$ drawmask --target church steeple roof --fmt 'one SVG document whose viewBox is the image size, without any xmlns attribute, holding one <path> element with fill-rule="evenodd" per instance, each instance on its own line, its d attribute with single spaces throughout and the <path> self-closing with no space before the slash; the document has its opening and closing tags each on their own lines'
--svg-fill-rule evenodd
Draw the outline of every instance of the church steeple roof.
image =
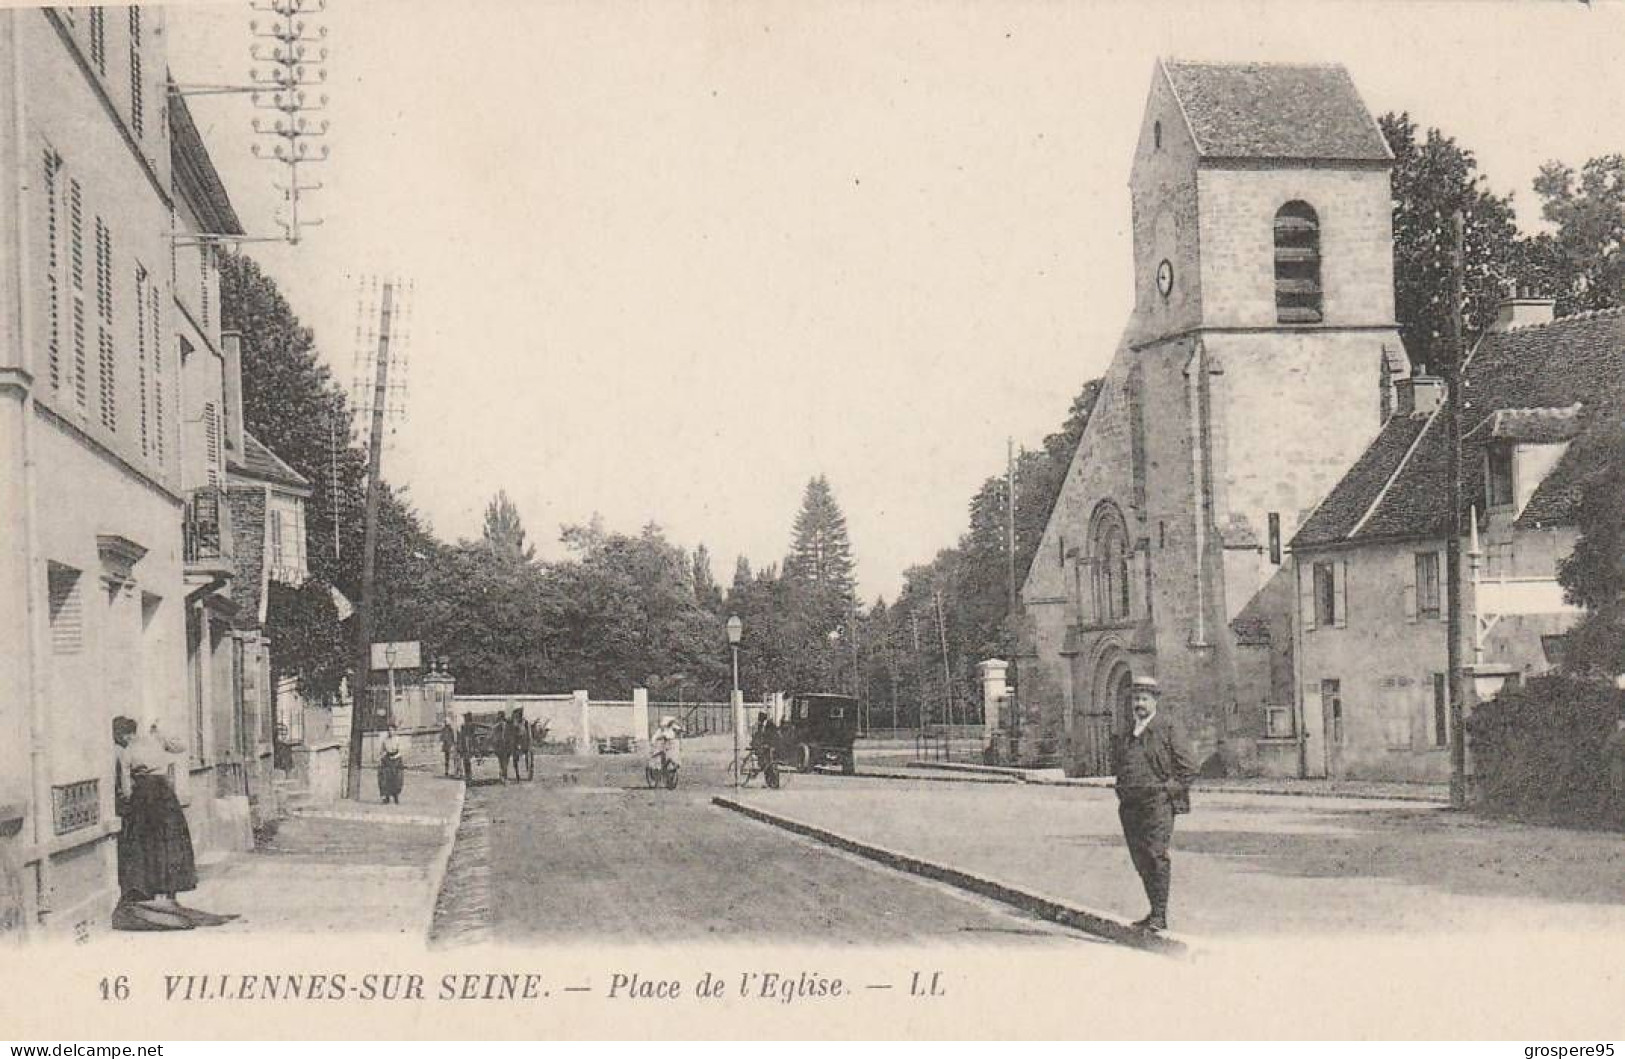
<svg viewBox="0 0 1625 1059">
<path fill-rule="evenodd" d="M 1392 153 L 1344 67 L 1333 64 L 1212 63 L 1165 59 L 1160 64 L 1193 136 L 1200 156 L 1207 159 L 1328 161 L 1337 162 L 1392 162 Z"/>
</svg>

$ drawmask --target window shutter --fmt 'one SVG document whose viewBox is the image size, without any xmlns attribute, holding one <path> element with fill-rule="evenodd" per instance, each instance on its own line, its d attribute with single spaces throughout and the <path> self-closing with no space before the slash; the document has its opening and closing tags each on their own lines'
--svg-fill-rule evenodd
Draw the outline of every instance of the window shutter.
<svg viewBox="0 0 1625 1059">
<path fill-rule="evenodd" d="M 1346 626 L 1348 621 L 1347 588 L 1347 560 L 1339 560 L 1333 564 L 1334 592 L 1335 604 L 1334 623 L 1335 627 L 1341 628 Z"/>
<path fill-rule="evenodd" d="M 1304 631 L 1313 631 L 1316 627 L 1315 581 L 1313 565 L 1297 562 L 1296 569 L 1298 580 L 1300 607 Z"/>
<path fill-rule="evenodd" d="M 1403 590 L 1405 614 L 1406 623 L 1414 624 L 1418 618 L 1420 586 L 1418 576 L 1419 559 L 1414 556 L 1408 570 L 1408 578 Z"/>
</svg>

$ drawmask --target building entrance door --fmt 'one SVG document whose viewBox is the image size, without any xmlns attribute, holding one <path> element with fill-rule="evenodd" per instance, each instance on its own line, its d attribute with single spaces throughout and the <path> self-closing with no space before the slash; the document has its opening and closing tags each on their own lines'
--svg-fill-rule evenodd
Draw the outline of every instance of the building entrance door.
<svg viewBox="0 0 1625 1059">
<path fill-rule="evenodd" d="M 1127 707 L 1131 675 L 1127 665 L 1120 661 L 1107 666 L 1097 678 L 1093 693 L 1080 712 L 1076 733 L 1078 775 L 1089 776 L 1110 776 L 1112 769 L 1111 750 L 1113 736 Z"/>
</svg>

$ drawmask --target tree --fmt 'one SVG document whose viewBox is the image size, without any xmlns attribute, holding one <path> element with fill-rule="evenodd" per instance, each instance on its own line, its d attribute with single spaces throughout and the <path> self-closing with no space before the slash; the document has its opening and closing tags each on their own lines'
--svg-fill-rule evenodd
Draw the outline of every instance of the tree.
<svg viewBox="0 0 1625 1059">
<path fill-rule="evenodd" d="M 526 543 L 526 534 L 517 509 L 504 490 L 500 490 L 489 503 L 485 511 L 483 533 L 484 542 L 493 552 L 510 558 L 528 562 L 534 559 L 535 552 L 534 547 Z"/>
<path fill-rule="evenodd" d="M 1474 154 L 1437 129 L 1429 129 L 1423 138 L 1408 113 L 1387 113 L 1378 122 L 1395 158 L 1392 174 L 1395 310 L 1403 343 L 1413 364 L 1447 372 L 1455 358 L 1450 343 L 1450 276 L 1454 210 L 1464 211 L 1465 289 L 1464 338 L 1467 348 L 1492 322 L 1508 290 L 1524 286 L 1529 269 L 1515 221 L 1511 197 L 1498 197 L 1484 188 Z"/>
<path fill-rule="evenodd" d="M 854 562 L 845 519 L 826 478 L 820 474 L 809 481 L 805 489 L 801 507 L 794 522 L 792 543 L 784 565 L 784 576 L 792 582 L 817 590 L 820 595 L 843 602 L 851 599 L 854 589 Z"/>
<path fill-rule="evenodd" d="M 313 577 L 297 588 L 270 581 L 264 632 L 269 641 L 272 684 L 273 688 L 285 677 L 295 678 L 302 694 L 313 702 L 332 702 L 338 698 L 341 683 L 352 665 L 352 641 L 342 628 L 330 585 Z"/>
<path fill-rule="evenodd" d="M 1589 160 L 1577 175 L 1573 169 L 1554 161 L 1545 164 L 1534 182 L 1534 190 L 1542 201 L 1542 217 L 1556 228 L 1535 238 L 1528 249 L 1532 268 L 1542 282 L 1542 292 L 1555 297 L 1557 315 L 1617 307 L 1625 303 L 1625 155 L 1615 154 Z"/>
<path fill-rule="evenodd" d="M 714 614 L 721 614 L 723 605 L 723 596 L 721 588 L 716 581 L 712 568 L 711 556 L 707 547 L 702 543 L 696 547 L 693 557 L 692 579 L 695 599 L 701 607 Z"/>
<path fill-rule="evenodd" d="M 1572 671 L 1614 677 L 1625 671 L 1625 418 L 1618 409 L 1608 409 L 1608 419 L 1574 441 L 1574 456 L 1580 463 L 1580 501 L 1576 516 L 1579 536 L 1572 554 L 1560 564 L 1559 577 L 1569 602 L 1585 607 L 1585 616 L 1569 636 L 1563 664 Z"/>
<path fill-rule="evenodd" d="M 223 328 L 241 334 L 244 427 L 311 483 L 312 492 L 305 504 L 308 560 L 313 576 L 334 585 L 354 600 L 359 592 L 366 452 L 352 441 L 352 415 L 341 387 L 318 358 L 315 337 L 300 321 L 274 282 L 247 256 L 231 252 L 221 257 L 221 312 Z"/>
</svg>

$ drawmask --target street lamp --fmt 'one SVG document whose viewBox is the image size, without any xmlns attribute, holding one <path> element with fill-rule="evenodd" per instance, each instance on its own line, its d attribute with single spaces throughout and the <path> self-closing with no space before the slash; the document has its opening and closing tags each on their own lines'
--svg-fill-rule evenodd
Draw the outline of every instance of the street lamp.
<svg viewBox="0 0 1625 1059">
<path fill-rule="evenodd" d="M 738 670 L 738 651 L 742 636 L 743 623 L 737 615 L 732 615 L 726 623 L 726 632 L 731 651 L 732 663 L 732 695 L 730 700 L 733 734 L 733 775 L 734 787 L 738 789 L 740 768 L 739 749 L 739 730 L 742 719 Z"/>
</svg>

